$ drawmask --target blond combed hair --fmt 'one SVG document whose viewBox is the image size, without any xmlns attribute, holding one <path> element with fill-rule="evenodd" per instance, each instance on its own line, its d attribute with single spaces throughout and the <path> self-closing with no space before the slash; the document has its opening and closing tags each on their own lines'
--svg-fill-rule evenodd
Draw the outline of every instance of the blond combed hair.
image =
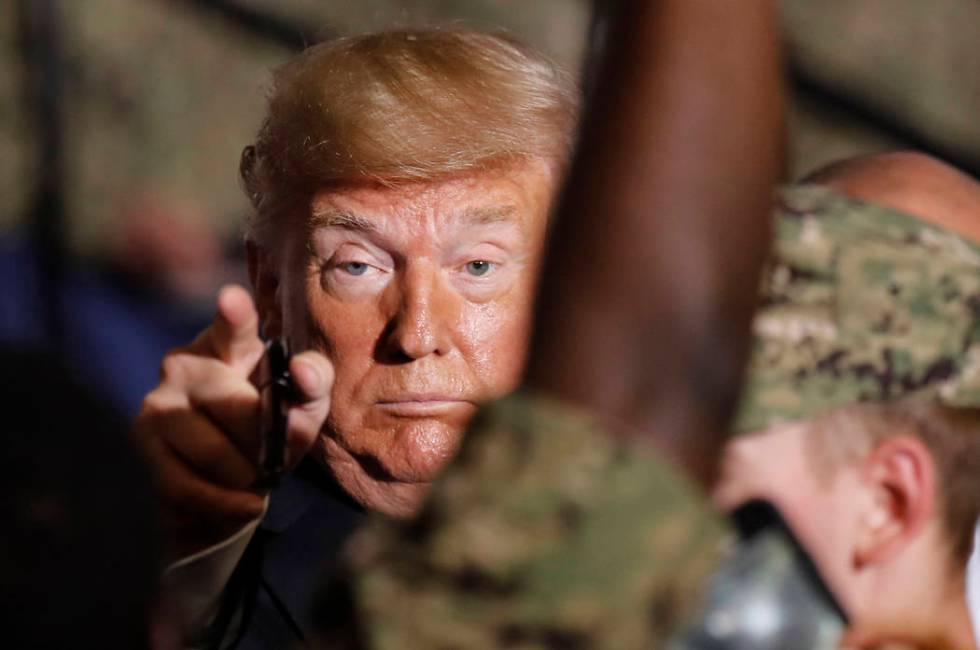
<svg viewBox="0 0 980 650">
<path fill-rule="evenodd" d="M 814 418 L 811 422 L 811 440 L 815 443 L 813 456 L 820 472 L 829 475 L 836 469 L 861 457 L 881 442 L 896 435 L 911 435 L 919 438 L 929 450 L 933 460 L 937 477 L 939 510 L 944 530 L 956 567 L 964 566 L 972 550 L 975 525 L 980 514 L 980 408 L 954 408 L 922 396 L 913 396 L 891 402 L 877 403 L 853 403 Z"/>
<path fill-rule="evenodd" d="M 334 40 L 311 47 L 274 73 L 266 116 L 254 144 L 243 151 L 240 169 L 243 186 L 257 212 L 249 228 L 253 237 L 285 210 L 317 189 L 366 179 L 387 184 L 429 180 L 500 164 L 512 159 L 539 158 L 561 168 L 570 151 L 579 95 L 569 76 L 545 57 L 507 36 L 454 27 L 388 31 Z"/>
</svg>

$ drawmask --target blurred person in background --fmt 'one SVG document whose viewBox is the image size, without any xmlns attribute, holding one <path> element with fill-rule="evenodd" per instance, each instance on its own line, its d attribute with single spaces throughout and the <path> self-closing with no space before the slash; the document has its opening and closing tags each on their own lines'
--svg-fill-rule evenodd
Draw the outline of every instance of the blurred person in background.
<svg viewBox="0 0 980 650">
<path fill-rule="evenodd" d="M 164 192 L 147 190 L 133 196 L 122 204 L 117 223 L 110 237 L 106 255 L 108 270 L 122 284 L 160 301 L 178 305 L 181 311 L 195 313 L 198 317 L 213 310 L 213 297 L 223 284 L 236 280 L 246 280 L 246 274 L 241 265 L 243 255 L 240 250 L 240 241 L 222 237 L 212 225 L 203 209 L 192 200 Z"/>
<path fill-rule="evenodd" d="M 412 514 L 436 473 L 453 453 L 476 405 L 509 392 L 517 383 L 526 353 L 532 298 L 552 198 L 570 148 L 578 94 L 565 74 L 539 55 L 511 38 L 460 29 L 384 32 L 334 41 L 310 48 L 275 73 L 268 111 L 255 144 L 246 148 L 241 159 L 241 180 L 255 208 L 246 246 L 255 303 L 237 286 L 220 292 L 216 322 L 189 345 L 166 355 L 160 385 L 147 396 L 135 429 L 153 461 L 164 502 L 175 562 L 167 578 L 186 615 L 188 644 L 278 649 L 304 638 L 309 631 L 308 606 L 318 569 L 330 564 L 338 546 L 366 508 L 397 516 Z M 264 351 L 258 323 L 266 338 L 286 337 L 298 352 L 290 365 L 298 397 L 289 417 L 289 464 L 297 467 L 269 497 L 258 487 L 259 394 L 249 379 Z"/>
<path fill-rule="evenodd" d="M 755 346 L 736 432 L 744 433 L 728 445 L 715 498 L 726 509 L 760 496 L 780 507 L 849 614 L 848 646 L 867 648 L 896 641 L 923 648 L 975 648 L 976 642 L 966 600 L 966 569 L 980 507 L 980 386 L 977 382 L 979 346 L 977 312 L 980 289 L 980 184 L 957 170 L 919 153 L 892 153 L 847 160 L 820 171 L 805 185 L 786 191 L 777 218 L 777 242 L 754 326 Z"/>
<path fill-rule="evenodd" d="M 90 388 L 129 419 L 136 417 L 145 394 L 158 381 L 160 357 L 168 350 L 188 339 L 208 323 L 212 307 L 204 304 L 223 283 L 245 275 L 235 265 L 220 236 L 207 224 L 198 206 L 158 191 L 143 190 L 121 204 L 106 250 L 94 264 L 70 263 L 47 285 L 44 255 L 25 238 L 9 234 L 0 241 L 0 340 L 42 346 L 62 352 L 66 361 L 90 382 Z M 61 323 L 61 348 L 44 321 L 53 308 L 44 301 L 50 301 Z"/>
<path fill-rule="evenodd" d="M 129 441 L 123 420 L 96 397 L 77 376 L 42 354 L 5 347 L 0 348 L 0 395 L 4 416 L 0 444 L 0 515 L 4 524 L 0 542 L 0 603 L 4 624 L 0 636 L 3 647 L 53 650 L 67 648 L 108 648 L 122 650 L 168 650 L 177 646 L 168 627 L 158 590 L 162 556 L 157 511 L 147 465 Z"/>
</svg>

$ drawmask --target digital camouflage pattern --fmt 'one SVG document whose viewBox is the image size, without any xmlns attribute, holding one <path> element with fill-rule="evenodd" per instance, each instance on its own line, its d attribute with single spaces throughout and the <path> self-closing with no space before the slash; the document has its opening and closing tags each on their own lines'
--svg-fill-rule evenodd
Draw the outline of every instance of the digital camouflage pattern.
<svg viewBox="0 0 980 650">
<path fill-rule="evenodd" d="M 784 190 L 774 220 L 774 241 L 753 326 L 753 346 L 734 430 L 744 432 L 761 429 L 780 422 L 810 417 L 835 406 L 856 401 L 885 401 L 917 392 L 953 406 L 980 406 L 980 248 L 957 234 L 881 205 L 852 199 L 822 187 L 802 185 Z"/>
<path fill-rule="evenodd" d="M 656 648 L 696 607 L 702 584 L 718 560 L 726 528 L 693 487 L 649 449 L 616 443 L 594 420 L 553 401 L 516 394 L 483 409 L 468 434 L 460 454 L 435 487 L 417 521 L 407 523 L 376 519 L 354 538 L 346 606 L 360 623 L 357 644 L 329 636 L 323 647 L 349 646 L 385 649 L 426 648 Z M 337 612 L 338 599 L 326 600 L 326 616 L 335 620 L 348 616 Z"/>
</svg>

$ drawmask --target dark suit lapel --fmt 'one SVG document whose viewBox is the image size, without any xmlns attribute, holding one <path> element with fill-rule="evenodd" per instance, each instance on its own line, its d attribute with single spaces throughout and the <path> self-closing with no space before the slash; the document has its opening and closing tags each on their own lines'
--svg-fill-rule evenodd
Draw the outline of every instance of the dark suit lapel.
<svg viewBox="0 0 980 650">
<path fill-rule="evenodd" d="M 316 584 L 332 572 L 342 545 L 364 515 L 361 509 L 342 493 L 323 468 L 310 461 L 304 461 L 299 468 L 285 478 L 282 485 L 271 495 L 269 511 L 261 526 L 265 538 L 261 575 L 268 598 L 260 598 L 262 608 L 272 605 L 287 626 L 296 625 L 307 639 L 312 633 L 311 604 Z"/>
</svg>

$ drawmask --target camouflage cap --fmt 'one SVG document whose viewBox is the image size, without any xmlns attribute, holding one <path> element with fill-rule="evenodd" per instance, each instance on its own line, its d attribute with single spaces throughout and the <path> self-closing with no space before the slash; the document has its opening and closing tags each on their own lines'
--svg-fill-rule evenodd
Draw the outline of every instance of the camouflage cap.
<svg viewBox="0 0 980 650">
<path fill-rule="evenodd" d="M 753 344 L 743 394 L 733 426 L 736 433 L 757 430 L 780 422 L 802 419 L 843 404 L 858 401 L 886 401 L 914 393 L 934 397 L 951 406 L 980 407 L 980 248 L 957 234 L 884 206 L 853 199 L 819 186 L 801 185 L 783 191 L 774 220 L 774 249 L 764 275 L 759 307 L 753 323 Z"/>
</svg>

